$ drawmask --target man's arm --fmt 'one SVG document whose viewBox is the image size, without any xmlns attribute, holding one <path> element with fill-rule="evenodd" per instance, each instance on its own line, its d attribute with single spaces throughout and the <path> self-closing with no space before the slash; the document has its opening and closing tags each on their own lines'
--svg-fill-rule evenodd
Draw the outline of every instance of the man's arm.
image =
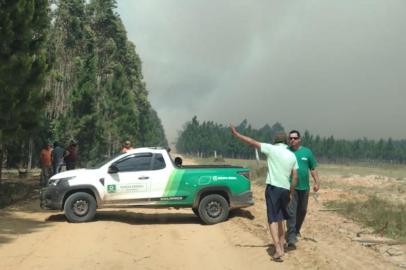
<svg viewBox="0 0 406 270">
<path fill-rule="evenodd" d="M 230 125 L 231 131 L 233 135 L 234 136 L 240 140 L 254 147 L 259 149 L 260 147 L 260 142 L 257 141 L 247 136 L 241 135 L 235 128 L 235 127 Z"/>
<path fill-rule="evenodd" d="M 311 170 L 310 171 L 310 172 L 314 181 L 314 185 L 313 188 L 314 192 L 317 192 L 320 188 L 320 181 L 317 170 L 315 169 Z"/>
</svg>

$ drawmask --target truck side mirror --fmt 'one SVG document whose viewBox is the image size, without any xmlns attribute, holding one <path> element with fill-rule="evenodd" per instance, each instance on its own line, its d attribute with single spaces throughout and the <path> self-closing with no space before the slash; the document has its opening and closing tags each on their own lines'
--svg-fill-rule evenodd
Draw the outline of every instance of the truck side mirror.
<svg viewBox="0 0 406 270">
<path fill-rule="evenodd" d="M 109 166 L 108 171 L 109 174 L 117 173 L 119 171 L 118 167 L 114 164 L 113 164 Z"/>
</svg>

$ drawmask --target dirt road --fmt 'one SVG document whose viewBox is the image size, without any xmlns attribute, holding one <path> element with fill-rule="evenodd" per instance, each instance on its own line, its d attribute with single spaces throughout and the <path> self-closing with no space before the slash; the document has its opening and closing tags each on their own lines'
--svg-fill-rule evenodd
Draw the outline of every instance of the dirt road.
<svg viewBox="0 0 406 270">
<path fill-rule="evenodd" d="M 322 190 L 317 200 L 310 198 L 310 210 L 303 229 L 303 235 L 296 250 L 288 252 L 283 263 L 273 262 L 270 256 L 272 250 L 271 241 L 267 231 L 263 198 L 263 187 L 253 185 L 256 206 L 234 212 L 228 221 L 211 226 L 202 225 L 197 217 L 189 209 L 124 209 L 99 210 L 94 222 L 79 224 L 68 223 L 61 212 L 50 212 L 41 210 L 35 197 L 7 208 L 0 210 L 0 269 L 4 270 L 43 269 L 47 270 L 96 269 L 198 269 L 358 269 L 402 269 L 403 253 L 396 257 L 398 261 L 394 261 L 384 252 L 378 252 L 351 240 L 356 232 L 362 230 L 359 226 L 338 216 L 334 212 L 320 211 L 323 199 L 329 196 L 330 190 Z M 400 253 L 403 247 L 398 247 Z"/>
<path fill-rule="evenodd" d="M 281 265 L 271 262 L 267 251 L 268 243 L 246 231 L 233 221 L 211 226 L 201 225 L 199 219 L 189 210 L 162 209 L 158 210 L 147 209 L 139 210 L 105 210 L 98 213 L 96 221 L 82 224 L 73 224 L 67 223 L 63 215 L 59 213 L 42 212 L 34 202 L 27 204 L 22 204 L 2 210 L 0 216 L 0 269 L 8 270 L 27 269 L 116 269 L 260 269 L 264 269 L 274 264 L 274 269 L 282 269 Z"/>
</svg>

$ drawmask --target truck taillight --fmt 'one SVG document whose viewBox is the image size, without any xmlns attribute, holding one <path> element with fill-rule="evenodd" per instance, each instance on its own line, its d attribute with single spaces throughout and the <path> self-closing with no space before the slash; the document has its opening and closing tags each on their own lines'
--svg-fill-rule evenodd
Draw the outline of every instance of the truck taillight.
<svg viewBox="0 0 406 270">
<path fill-rule="evenodd" d="M 250 172 L 248 171 L 240 171 L 237 173 L 245 177 L 249 180 L 250 180 Z"/>
</svg>

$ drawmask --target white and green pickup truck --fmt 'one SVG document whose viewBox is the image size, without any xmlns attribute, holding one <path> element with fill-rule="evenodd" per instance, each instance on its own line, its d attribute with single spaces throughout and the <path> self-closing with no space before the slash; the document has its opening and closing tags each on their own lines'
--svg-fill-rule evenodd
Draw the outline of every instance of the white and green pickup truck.
<svg viewBox="0 0 406 270">
<path fill-rule="evenodd" d="M 200 165 L 182 166 L 180 162 L 174 162 L 166 149 L 162 148 L 137 148 L 116 157 L 96 169 L 80 169 L 61 172 L 51 177 L 46 188 L 41 190 L 41 208 L 55 210 L 63 210 L 69 222 L 85 222 L 93 219 L 97 208 L 116 207 L 184 207 L 191 208 L 195 214 L 199 216 L 204 223 L 213 224 L 227 220 L 230 209 L 251 206 L 253 202 L 248 168 L 225 165 Z"/>
</svg>

